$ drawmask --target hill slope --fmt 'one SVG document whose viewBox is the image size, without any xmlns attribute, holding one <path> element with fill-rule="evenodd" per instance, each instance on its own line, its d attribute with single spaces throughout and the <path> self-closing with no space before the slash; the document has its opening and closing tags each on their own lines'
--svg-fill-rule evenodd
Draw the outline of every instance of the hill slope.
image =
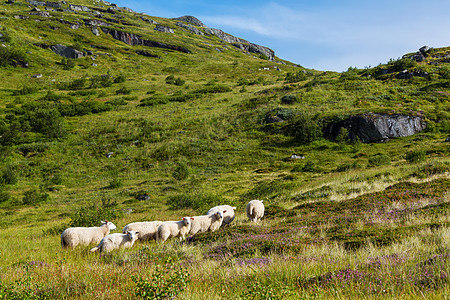
<svg viewBox="0 0 450 300">
<path fill-rule="evenodd" d="M 173 271 L 159 269 L 169 264 L 190 272 L 190 279 L 176 283 L 182 298 L 205 299 L 212 293 L 218 297 L 254 298 L 345 297 L 363 297 L 369 292 L 376 297 L 438 297 L 448 294 L 449 221 L 448 192 L 450 113 L 450 48 L 423 49 L 371 69 L 350 69 L 342 73 L 308 70 L 277 58 L 271 50 L 204 26 L 196 18 L 167 19 L 136 13 L 105 2 L 75 1 L 64 3 L 14 1 L 0 4 L 1 32 L 0 63 L 0 262 L 2 270 L 0 296 L 23 298 L 33 292 L 36 298 L 129 298 L 140 292 L 145 278 L 170 277 Z M 133 221 L 178 219 L 182 216 L 204 214 L 211 206 L 227 203 L 238 207 L 234 226 L 196 236 L 183 243 L 171 241 L 165 246 L 149 242 L 99 259 L 86 254 L 86 249 L 61 251 L 58 234 L 67 226 L 96 226 L 100 219 L 110 218 L 120 228 Z M 245 203 L 254 198 L 265 199 L 267 217 L 258 225 L 248 223 L 244 212 Z M 366 143 L 363 133 L 354 130 L 356 121 L 373 126 L 387 119 L 382 137 Z M 408 132 L 410 121 L 419 124 L 413 133 L 399 137 L 391 132 Z"/>
</svg>

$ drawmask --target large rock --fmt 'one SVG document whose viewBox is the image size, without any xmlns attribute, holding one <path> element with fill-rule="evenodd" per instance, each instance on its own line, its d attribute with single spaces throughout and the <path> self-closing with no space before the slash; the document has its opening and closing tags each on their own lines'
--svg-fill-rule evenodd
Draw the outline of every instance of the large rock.
<svg viewBox="0 0 450 300">
<path fill-rule="evenodd" d="M 328 138 L 335 139 L 341 131 L 341 127 L 348 130 L 348 137 L 352 140 L 356 140 L 357 138 L 362 142 L 366 143 L 373 142 L 382 142 L 393 138 L 409 136 L 420 132 L 426 128 L 426 124 L 421 117 L 396 114 L 366 114 L 364 115 L 354 116 L 340 122 L 329 125 L 325 133 Z"/>
<path fill-rule="evenodd" d="M 209 28 L 205 28 L 205 33 L 209 35 L 213 35 L 226 42 L 231 43 L 249 43 L 249 42 L 245 40 L 228 34 L 219 29 Z"/>
<path fill-rule="evenodd" d="M 182 21 L 196 26 L 202 27 L 206 27 L 200 20 L 193 16 L 189 16 L 187 15 L 181 17 L 175 18 L 172 19 L 174 20 Z"/>
<path fill-rule="evenodd" d="M 178 51 L 186 53 L 191 53 L 190 50 L 180 46 L 172 45 L 154 41 L 142 39 L 141 36 L 134 34 L 113 29 L 109 29 L 102 27 L 103 32 L 110 34 L 113 38 L 133 46 L 136 45 L 141 45 L 149 47 L 155 47 L 165 49 Z"/>
<path fill-rule="evenodd" d="M 174 30 L 167 26 L 162 26 L 164 25 L 157 24 L 154 29 L 154 30 L 166 33 L 172 33 L 173 35 L 174 31 Z"/>
<path fill-rule="evenodd" d="M 69 58 L 75 59 L 80 58 L 84 56 L 83 52 L 77 50 L 60 44 L 58 44 L 50 47 L 52 51 L 56 53 L 56 54 L 64 57 Z"/>
<path fill-rule="evenodd" d="M 181 22 L 177 22 L 176 25 L 180 27 L 188 30 L 195 34 L 200 35 L 204 35 L 204 33 L 202 31 L 195 27 L 187 24 L 185 24 Z"/>
</svg>

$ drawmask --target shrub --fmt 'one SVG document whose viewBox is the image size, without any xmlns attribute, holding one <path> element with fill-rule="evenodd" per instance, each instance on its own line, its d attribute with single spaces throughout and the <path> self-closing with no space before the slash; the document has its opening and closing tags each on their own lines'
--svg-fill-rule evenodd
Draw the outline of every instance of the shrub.
<svg viewBox="0 0 450 300">
<path fill-rule="evenodd" d="M 153 273 L 150 279 L 145 279 L 139 276 L 132 276 L 133 283 L 136 283 L 136 288 L 135 295 L 140 298 L 147 299 L 175 299 L 179 293 L 181 293 L 187 286 L 190 280 L 190 276 L 187 269 L 179 265 L 175 266 L 171 259 L 167 259 L 164 265 L 157 264 Z"/>
<path fill-rule="evenodd" d="M 44 202 L 50 199 L 50 196 L 45 192 L 39 189 L 33 189 L 25 192 L 22 201 L 23 204 L 28 205 L 34 205 L 39 203 Z"/>
<path fill-rule="evenodd" d="M 110 181 L 110 182 L 108 186 L 108 188 L 113 189 L 119 188 L 123 186 L 123 183 L 121 179 L 117 177 L 116 177 L 114 178 Z"/>
<path fill-rule="evenodd" d="M 0 47 L 0 67 L 12 66 L 16 67 L 14 66 L 22 65 L 22 66 L 26 65 L 27 61 L 25 53 L 21 50 L 11 46 L 7 47 Z"/>
<path fill-rule="evenodd" d="M 62 65 L 64 70 L 69 70 L 75 67 L 75 60 L 70 58 L 63 57 L 61 60 L 61 65 Z"/>
<path fill-rule="evenodd" d="M 178 163 L 172 175 L 175 179 L 180 181 L 183 180 L 187 179 L 189 175 L 189 171 L 187 166 L 186 165 L 186 164 L 179 162 L 181 163 Z"/>
<path fill-rule="evenodd" d="M 342 164 L 337 167 L 336 171 L 339 172 L 344 172 L 352 169 L 356 169 L 361 167 L 359 163 L 356 160 L 355 162 L 346 164 Z"/>
<path fill-rule="evenodd" d="M 281 103 L 284 104 L 292 104 L 298 101 L 297 97 L 294 95 L 286 95 L 281 98 Z"/>
<path fill-rule="evenodd" d="M 368 162 L 369 162 L 369 166 L 374 166 L 389 165 L 391 162 L 391 158 L 387 155 L 379 153 L 369 157 Z"/>
<path fill-rule="evenodd" d="M 205 194 L 197 192 L 189 192 L 191 193 L 186 193 L 170 196 L 168 200 L 168 205 L 171 209 L 175 210 L 185 208 L 191 208 L 197 211 L 202 212 L 206 211 L 210 208 L 214 206 L 224 202 L 224 198 L 218 195 L 209 194 Z"/>
<path fill-rule="evenodd" d="M 118 76 L 114 79 L 114 83 L 123 83 L 127 80 L 126 79 L 125 75 L 122 74 Z"/>
<path fill-rule="evenodd" d="M 81 207 L 73 213 L 71 215 L 71 221 L 69 226 L 74 227 L 84 227 L 99 226 L 100 221 L 103 220 L 113 221 L 117 219 L 122 216 L 121 212 L 114 208 L 117 206 L 117 202 L 113 202 L 102 197 L 100 206 L 97 203 Z"/>
<path fill-rule="evenodd" d="M 296 73 L 288 72 L 285 77 L 285 82 L 288 83 L 294 83 L 306 80 L 310 74 L 310 73 L 304 70 L 301 70 Z"/>
<path fill-rule="evenodd" d="M 92 76 L 90 79 L 90 88 L 100 88 L 111 87 L 113 83 L 113 80 L 111 76 L 109 75 L 95 75 L 97 76 Z"/>
<path fill-rule="evenodd" d="M 426 159 L 426 152 L 424 151 L 410 151 L 406 154 L 405 159 L 410 163 L 415 163 L 423 161 Z"/>
<path fill-rule="evenodd" d="M 132 91 L 132 90 L 124 86 L 120 88 L 121 89 L 116 90 L 116 95 L 122 94 L 123 95 L 129 95 Z"/>
<path fill-rule="evenodd" d="M 291 133 L 294 137 L 295 141 L 302 143 L 309 143 L 318 139 L 322 136 L 321 128 L 316 120 L 311 116 L 307 114 L 302 113 L 297 116 L 290 129 Z"/>
<path fill-rule="evenodd" d="M 24 85 L 21 89 L 13 91 L 12 94 L 14 96 L 25 95 L 32 94 L 36 93 L 39 89 L 38 88 L 34 86 Z"/>
<path fill-rule="evenodd" d="M 0 177 L 0 185 L 12 185 L 17 183 L 17 178 L 13 169 L 11 166 L 8 166 L 1 172 Z"/>
<path fill-rule="evenodd" d="M 2 203 L 10 200 L 10 198 L 11 198 L 9 193 L 5 191 L 1 190 L 0 191 L 0 203 Z"/>
</svg>

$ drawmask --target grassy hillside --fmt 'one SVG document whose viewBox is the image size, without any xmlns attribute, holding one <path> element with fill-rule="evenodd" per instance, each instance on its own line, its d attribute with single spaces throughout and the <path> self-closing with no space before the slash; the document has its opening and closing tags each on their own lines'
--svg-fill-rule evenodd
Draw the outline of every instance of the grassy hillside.
<svg viewBox="0 0 450 300">
<path fill-rule="evenodd" d="M 24 1 L 0 5 L 0 122 L 0 299 L 131 299 L 159 289 L 161 297 L 185 299 L 414 298 L 441 299 L 449 295 L 449 143 L 445 141 L 450 135 L 450 48 L 429 49 L 421 63 L 409 58 L 413 53 L 367 70 L 351 68 L 341 73 L 305 69 L 276 57 L 272 62 L 262 55 L 245 52 L 213 35 L 198 35 L 176 25 L 178 21 L 133 13 L 103 3 L 73 0 L 69 3 L 87 6 L 90 12 L 53 11 L 37 6 L 50 17 L 30 15 L 31 7 Z M 102 218 L 113 221 L 119 229 L 133 221 L 168 220 L 205 213 L 210 207 L 220 204 L 237 206 L 237 218 L 230 227 L 188 238 L 184 243 L 173 239 L 162 245 L 151 241 L 98 258 L 87 247 L 65 252 L 60 247 L 60 232 L 70 226 L 97 226 Z M 428 126 L 418 134 L 378 143 L 351 141 L 344 132 L 333 140 L 324 137 L 323 131 L 332 123 L 367 112 L 421 116 Z M 129 45 L 104 32 L 101 27 L 138 35 L 144 39 L 188 49 L 189 53 L 155 47 Z M 258 225 L 247 221 L 244 205 L 251 199 L 264 199 L 266 216 Z M 65 59 L 50 49 L 58 43 L 85 53 L 79 59 Z M 155 31 L 149 19 L 174 29 L 174 34 Z M 98 25 L 100 36 L 93 35 L 91 20 L 106 22 L 111 26 Z"/>
</svg>

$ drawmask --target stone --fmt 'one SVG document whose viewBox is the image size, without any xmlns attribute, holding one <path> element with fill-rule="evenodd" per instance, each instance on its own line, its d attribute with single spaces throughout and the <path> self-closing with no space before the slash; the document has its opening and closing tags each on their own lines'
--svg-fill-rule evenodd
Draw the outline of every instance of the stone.
<svg viewBox="0 0 450 300">
<path fill-rule="evenodd" d="M 195 34 L 200 35 L 204 35 L 204 33 L 200 30 L 193 26 L 185 24 L 181 22 L 177 22 L 176 25 L 180 27 L 188 30 Z"/>
<path fill-rule="evenodd" d="M 36 74 L 34 75 L 30 76 L 33 78 L 40 78 L 44 75 L 40 74 Z"/>
<path fill-rule="evenodd" d="M 20 19 L 25 20 L 29 18 L 29 16 L 17 15 L 15 15 L 14 18 L 16 19 Z"/>
<path fill-rule="evenodd" d="M 172 33 L 173 35 L 174 31 L 174 30 L 169 27 L 158 24 L 157 24 L 155 28 L 154 29 L 154 30 L 166 33 Z"/>
<path fill-rule="evenodd" d="M 28 14 L 33 15 L 34 15 L 42 17 L 46 17 L 47 18 L 52 16 L 48 13 L 50 12 L 44 11 L 39 11 L 37 12 L 31 12 Z"/>
<path fill-rule="evenodd" d="M 449 137 L 444 141 L 446 142 L 450 142 L 450 137 Z"/>
<path fill-rule="evenodd" d="M 142 20 L 145 22 L 156 25 L 156 24 L 160 24 L 159 23 L 153 20 L 149 19 L 146 18 L 142 16 L 141 19 Z"/>
<path fill-rule="evenodd" d="M 84 56 L 83 52 L 77 50 L 60 44 L 58 44 L 50 47 L 52 51 L 56 53 L 56 54 L 64 57 L 69 58 L 75 59 L 80 58 Z"/>
<path fill-rule="evenodd" d="M 80 5 L 69 5 L 69 8 L 74 11 L 77 11 L 90 12 L 90 9 L 88 7 Z"/>
<path fill-rule="evenodd" d="M 54 8 L 58 9 L 62 7 L 61 3 L 55 2 L 51 2 L 47 1 L 45 4 L 45 6 Z"/>
<path fill-rule="evenodd" d="M 208 27 L 206 26 L 197 18 L 193 16 L 185 15 L 187 16 L 182 16 L 177 18 L 173 18 L 173 20 L 183 21 L 184 22 L 197 26 L 202 27 L 206 27 L 204 28 Z"/>
<path fill-rule="evenodd" d="M 46 2 L 37 1 L 33 0 L 27 0 L 27 1 L 30 5 L 37 6 L 45 6 L 46 4 Z"/>
<path fill-rule="evenodd" d="M 100 33 L 97 27 L 95 25 L 92 29 L 92 33 L 97 36 L 100 36 Z"/>
<path fill-rule="evenodd" d="M 325 136 L 330 139 L 335 139 L 339 134 L 342 128 L 348 129 L 348 135 L 351 140 L 359 140 L 364 143 L 377 142 L 383 142 L 393 138 L 410 136 L 422 131 L 426 128 L 426 124 L 421 117 L 397 114 L 377 114 L 369 113 L 369 114 L 354 116 L 340 122 L 329 125 L 326 129 Z"/>
</svg>

